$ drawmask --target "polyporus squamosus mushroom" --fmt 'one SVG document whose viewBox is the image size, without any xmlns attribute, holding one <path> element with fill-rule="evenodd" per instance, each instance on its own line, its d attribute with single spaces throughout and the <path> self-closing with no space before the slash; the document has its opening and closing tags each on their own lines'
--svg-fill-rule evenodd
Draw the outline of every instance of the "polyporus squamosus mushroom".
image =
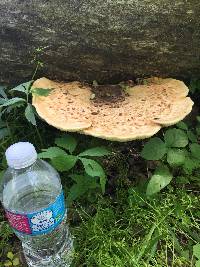
<svg viewBox="0 0 200 267">
<path fill-rule="evenodd" d="M 123 91 L 116 97 L 114 102 L 109 92 L 107 98 L 96 97 L 93 92 L 92 87 L 87 85 L 83 85 L 79 82 L 61 83 L 51 81 L 45 78 L 40 78 L 33 84 L 33 88 L 53 88 L 50 94 L 44 97 L 43 96 L 33 95 L 33 103 L 39 115 L 49 124 L 59 129 L 66 131 L 73 131 L 109 140 L 120 141 L 127 141 L 146 138 L 151 136 L 158 132 L 163 127 L 172 125 L 182 120 L 185 116 L 191 112 L 193 104 L 192 100 L 187 95 L 189 90 L 184 83 L 178 80 L 172 79 L 149 79 L 147 85 L 140 85 L 129 87 L 123 93 Z M 119 92 L 117 86 L 113 86 L 113 91 Z M 101 89 L 101 85 L 99 87 L 97 91 Z"/>
</svg>

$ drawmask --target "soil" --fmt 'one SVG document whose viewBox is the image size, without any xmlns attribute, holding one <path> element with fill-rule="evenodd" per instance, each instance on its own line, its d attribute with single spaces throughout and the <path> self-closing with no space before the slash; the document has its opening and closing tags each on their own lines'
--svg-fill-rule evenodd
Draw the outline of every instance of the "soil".
<svg viewBox="0 0 200 267">
<path fill-rule="evenodd" d="M 96 86 L 92 86 L 92 91 L 94 95 L 94 98 L 92 99 L 95 103 L 99 103 L 104 102 L 102 103 L 109 102 L 114 103 L 124 101 L 125 97 L 125 94 L 121 86 L 119 85 L 98 85 Z"/>
</svg>

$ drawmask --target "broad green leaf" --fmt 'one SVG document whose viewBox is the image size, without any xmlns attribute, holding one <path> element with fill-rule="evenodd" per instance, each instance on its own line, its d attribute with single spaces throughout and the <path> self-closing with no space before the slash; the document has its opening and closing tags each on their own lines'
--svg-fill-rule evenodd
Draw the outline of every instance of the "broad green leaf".
<svg viewBox="0 0 200 267">
<path fill-rule="evenodd" d="M 200 267 L 200 260 L 199 260 L 197 261 L 196 262 L 195 267 Z"/>
<path fill-rule="evenodd" d="M 42 151 L 44 151 L 38 154 L 39 158 L 44 159 L 52 159 L 56 157 L 64 156 L 68 156 L 68 154 L 62 149 L 58 147 L 51 147 L 47 149 L 43 149 Z"/>
<path fill-rule="evenodd" d="M 17 257 L 15 258 L 14 258 L 13 262 L 13 266 L 19 266 L 20 262 L 18 257 Z"/>
<path fill-rule="evenodd" d="M 81 196 L 85 194 L 88 190 L 89 189 L 84 186 L 81 185 L 83 184 L 74 184 L 70 189 L 69 193 L 67 197 L 67 201 L 69 204 L 80 197 Z"/>
<path fill-rule="evenodd" d="M 170 165 L 175 166 L 180 166 L 184 164 L 186 156 L 186 152 L 183 150 L 177 149 L 173 148 L 175 149 L 169 149 L 167 153 L 167 161 Z"/>
<path fill-rule="evenodd" d="M 14 255 L 10 250 L 7 254 L 7 259 L 8 257 L 11 261 L 14 257 Z"/>
<path fill-rule="evenodd" d="M 36 121 L 33 107 L 32 105 L 28 103 L 28 104 L 25 110 L 25 116 L 26 118 L 31 124 L 36 126 Z"/>
<path fill-rule="evenodd" d="M 166 147 L 164 143 L 160 138 L 156 137 L 152 138 L 144 145 L 143 151 L 142 149 L 141 155 L 144 159 L 149 160 L 158 160 L 162 158 L 166 153 Z"/>
<path fill-rule="evenodd" d="M 169 170 L 167 166 L 163 165 L 160 165 L 155 171 L 155 172 L 151 178 L 147 186 L 147 189 L 146 194 L 149 195 L 149 196 L 159 192 L 170 183 L 173 177 Z"/>
<path fill-rule="evenodd" d="M 97 183 L 95 178 L 94 177 L 90 177 L 81 175 L 77 175 L 75 174 L 70 176 L 76 183 L 70 189 L 70 190 L 69 194 L 67 198 L 70 204 L 73 200 L 74 200 L 83 195 L 90 189 L 94 189 L 99 187 L 99 185 Z"/>
<path fill-rule="evenodd" d="M 190 129 L 188 132 L 187 130 L 187 135 L 190 141 L 194 143 L 197 143 L 198 139 L 197 141 L 197 137 Z"/>
<path fill-rule="evenodd" d="M 172 129 L 167 130 L 164 136 L 165 141 L 167 146 L 170 147 L 177 147 L 179 148 L 187 146 L 188 142 L 188 138 L 186 133 L 183 130 L 174 128 Z"/>
<path fill-rule="evenodd" d="M 60 156 L 52 158 L 51 161 L 52 165 L 59 171 L 61 172 L 70 170 L 70 169 L 74 167 L 78 159 L 76 156 L 71 155 L 67 155 L 65 156 Z"/>
<path fill-rule="evenodd" d="M 72 152 L 76 149 L 77 143 L 76 139 L 70 135 L 67 134 L 62 137 L 58 138 L 55 139 L 55 144 L 60 147 L 67 149 L 70 153 L 74 153 Z"/>
<path fill-rule="evenodd" d="M 15 97 L 16 98 L 12 98 L 8 100 L 3 104 L 0 106 L 0 107 L 4 107 L 13 105 L 13 104 L 26 102 L 23 98 Z"/>
<path fill-rule="evenodd" d="M 182 121 L 179 122 L 175 125 L 180 129 L 184 130 L 188 130 L 188 127 L 186 123 Z"/>
<path fill-rule="evenodd" d="M 81 162 L 82 162 L 86 173 L 90 176 L 95 177 L 99 177 L 100 179 L 100 183 L 103 194 L 105 192 L 106 178 L 105 172 L 104 171 L 102 167 L 99 163 L 95 161 L 90 159 L 80 158 Z"/>
<path fill-rule="evenodd" d="M 6 267 L 13 266 L 12 262 L 9 260 L 8 260 L 4 262 L 4 266 Z"/>
<path fill-rule="evenodd" d="M 183 169 L 186 174 L 192 174 L 192 172 L 196 169 L 200 168 L 200 160 L 193 157 L 191 156 L 193 155 L 188 155 L 185 160 L 183 167 Z"/>
<path fill-rule="evenodd" d="M 11 135 L 10 134 L 9 130 L 6 128 L 1 128 L 0 131 L 0 140 L 7 136 Z"/>
<path fill-rule="evenodd" d="M 193 156 L 198 159 L 200 159 L 200 145 L 195 143 L 193 144 L 191 144 L 190 147 L 191 152 L 192 156 Z"/>
<path fill-rule="evenodd" d="M 93 148 L 86 150 L 78 155 L 81 157 L 86 156 L 94 157 L 93 156 L 95 157 L 96 155 L 96 157 L 101 156 L 105 156 L 111 154 L 111 152 L 104 147 L 96 147 L 94 148 Z"/>
<path fill-rule="evenodd" d="M 200 261 L 200 244 L 199 243 L 193 246 L 193 255 L 199 259 Z"/>
<path fill-rule="evenodd" d="M 28 94 L 28 92 L 33 82 L 32 80 L 27 82 L 26 82 L 19 85 L 10 90 L 11 91 L 17 91 L 22 92 L 26 94 Z"/>
<path fill-rule="evenodd" d="M 42 88 L 33 88 L 32 87 L 31 92 L 33 95 L 43 96 L 47 96 L 51 93 L 53 89 L 51 88 L 46 88 L 48 89 Z"/>
</svg>

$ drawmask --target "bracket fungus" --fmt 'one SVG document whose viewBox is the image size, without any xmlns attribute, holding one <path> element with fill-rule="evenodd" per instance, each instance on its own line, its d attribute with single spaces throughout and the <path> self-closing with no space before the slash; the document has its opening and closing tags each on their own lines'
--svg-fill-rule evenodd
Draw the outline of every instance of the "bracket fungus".
<svg viewBox="0 0 200 267">
<path fill-rule="evenodd" d="M 92 86 L 82 84 L 78 82 L 62 83 L 49 80 L 44 78 L 34 81 L 33 88 L 53 89 L 49 95 L 44 97 L 33 94 L 33 103 L 39 115 L 49 124 L 59 129 L 66 131 L 73 131 L 109 140 L 125 142 L 137 139 L 142 139 L 150 137 L 159 131 L 163 127 L 175 124 L 181 120 L 192 111 L 193 101 L 187 96 L 188 92 L 187 86 L 181 81 L 173 79 L 161 79 L 159 78 L 149 79 L 146 85 L 138 85 L 128 87 L 124 90 L 119 91 L 118 86 L 113 86 L 112 90 L 115 92 L 114 98 L 112 94 L 107 93 L 107 97 L 103 98 L 95 94 Z M 102 89 L 97 87 L 96 89 Z"/>
</svg>

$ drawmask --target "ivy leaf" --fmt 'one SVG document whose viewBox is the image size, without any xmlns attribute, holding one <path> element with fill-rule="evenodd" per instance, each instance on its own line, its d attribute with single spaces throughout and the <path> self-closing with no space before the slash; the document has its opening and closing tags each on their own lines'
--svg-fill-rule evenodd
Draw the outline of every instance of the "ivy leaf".
<svg viewBox="0 0 200 267">
<path fill-rule="evenodd" d="M 193 246 L 193 255 L 199 259 L 200 261 L 200 244 L 199 243 Z"/>
<path fill-rule="evenodd" d="M 186 152 L 184 150 L 176 149 L 169 149 L 167 155 L 167 162 L 172 166 L 180 166 L 184 164 L 186 156 Z"/>
<path fill-rule="evenodd" d="M 62 172 L 67 171 L 74 167 L 78 159 L 77 156 L 69 155 L 64 155 L 66 156 L 62 155 L 64 156 L 60 156 L 52 158 L 51 161 L 52 165 L 59 171 Z"/>
<path fill-rule="evenodd" d="M 42 151 L 44 152 L 39 153 L 38 156 L 39 158 L 44 159 L 52 159 L 56 157 L 64 156 L 68 156 L 68 154 L 62 149 L 58 147 L 51 147 L 47 149 L 43 149 Z"/>
<path fill-rule="evenodd" d="M 200 145 L 195 143 L 190 145 L 190 149 L 192 156 L 193 156 L 198 159 L 200 159 Z"/>
<path fill-rule="evenodd" d="M 149 195 L 149 196 L 159 192 L 170 183 L 173 177 L 169 170 L 167 166 L 163 165 L 162 165 L 158 167 L 157 167 L 147 186 L 147 189 L 146 194 Z"/>
<path fill-rule="evenodd" d="M 142 149 L 141 155 L 144 159 L 149 160 L 158 160 L 162 158 L 166 153 L 166 147 L 164 143 L 160 138 L 156 137 L 152 138 L 144 145 L 143 151 Z"/>
<path fill-rule="evenodd" d="M 4 107 L 13 105 L 13 104 L 26 102 L 25 99 L 17 97 L 13 98 L 6 100 L 6 102 L 0 106 L 0 107 Z"/>
<path fill-rule="evenodd" d="M 49 88 L 45 89 L 46 88 L 33 88 L 32 87 L 31 92 L 33 95 L 43 96 L 47 96 L 52 92 L 53 88 Z"/>
<path fill-rule="evenodd" d="M 33 107 L 32 105 L 28 103 L 28 104 L 25 110 L 25 116 L 28 121 L 33 125 L 35 126 L 37 125 L 36 122 L 34 111 Z"/>
<path fill-rule="evenodd" d="M 96 155 L 96 157 L 101 156 L 105 156 L 111 154 L 111 152 L 104 147 L 96 147 L 94 148 L 93 148 L 86 150 L 78 155 L 81 157 L 86 156 L 94 157 L 93 156 L 95 157 Z"/>
<path fill-rule="evenodd" d="M 28 94 L 28 92 L 33 82 L 33 80 L 26 82 L 21 84 L 10 90 L 11 91 L 15 91 L 22 92 L 26 94 Z"/>
<path fill-rule="evenodd" d="M 180 129 L 184 130 L 188 130 L 188 127 L 186 123 L 182 121 L 179 122 L 175 125 Z"/>
<path fill-rule="evenodd" d="M 102 167 L 99 163 L 95 161 L 90 159 L 80 158 L 81 161 L 84 167 L 86 173 L 90 176 L 94 177 L 98 177 L 100 178 L 100 182 L 101 188 L 103 193 L 105 193 L 106 177 L 105 173 Z"/>
<path fill-rule="evenodd" d="M 62 137 L 58 138 L 55 139 L 55 144 L 58 146 L 66 149 L 71 153 L 76 149 L 77 143 L 76 139 L 70 135 L 67 134 Z"/>
<path fill-rule="evenodd" d="M 174 128 L 172 129 L 167 130 L 164 136 L 165 141 L 167 146 L 170 147 L 183 147 L 187 146 L 188 142 L 188 138 L 186 133 L 183 130 Z"/>
<path fill-rule="evenodd" d="M 197 141 L 197 136 L 190 130 L 188 130 L 187 133 L 187 135 L 190 141 L 194 143 L 197 143 L 198 139 Z"/>
</svg>

